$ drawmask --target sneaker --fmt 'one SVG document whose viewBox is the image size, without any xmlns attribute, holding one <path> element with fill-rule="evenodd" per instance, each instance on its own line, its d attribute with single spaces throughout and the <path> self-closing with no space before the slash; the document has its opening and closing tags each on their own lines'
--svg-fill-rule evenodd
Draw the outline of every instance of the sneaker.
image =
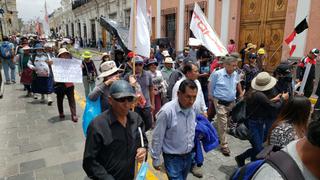
<svg viewBox="0 0 320 180">
<path fill-rule="evenodd" d="M 49 96 L 48 97 L 48 106 L 51 106 L 53 102 L 52 98 Z"/>
<path fill-rule="evenodd" d="M 202 178 L 203 177 L 203 173 L 202 168 L 195 165 L 195 166 L 192 167 L 191 172 L 194 176 L 198 178 Z"/>
<path fill-rule="evenodd" d="M 221 150 L 221 153 L 225 156 L 230 156 L 230 152 L 231 153 L 229 148 L 227 147 L 221 147 L 220 152 Z"/>
<path fill-rule="evenodd" d="M 34 99 L 38 99 L 38 95 L 36 94 L 34 94 L 33 97 Z"/>
<path fill-rule="evenodd" d="M 17 82 L 15 81 L 11 81 L 12 84 L 15 84 Z"/>
<path fill-rule="evenodd" d="M 3 84 L 9 85 L 10 83 L 10 81 L 7 81 Z"/>
</svg>

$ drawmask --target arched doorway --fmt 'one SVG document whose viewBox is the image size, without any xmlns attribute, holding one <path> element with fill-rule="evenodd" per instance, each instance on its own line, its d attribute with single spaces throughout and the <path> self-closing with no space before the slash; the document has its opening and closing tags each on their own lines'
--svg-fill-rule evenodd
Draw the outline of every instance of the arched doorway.
<svg viewBox="0 0 320 180">
<path fill-rule="evenodd" d="M 282 53 L 281 48 L 276 52 L 277 48 L 283 43 L 285 22 L 287 7 L 288 0 L 241 0 L 241 9 L 239 38 L 239 42 L 238 47 L 241 48 L 243 47 L 245 42 L 251 42 L 257 45 L 257 50 L 260 44 L 264 42 L 268 55 L 266 71 L 273 71 L 280 62 Z M 271 55 L 276 51 L 275 56 L 270 60 Z"/>
</svg>

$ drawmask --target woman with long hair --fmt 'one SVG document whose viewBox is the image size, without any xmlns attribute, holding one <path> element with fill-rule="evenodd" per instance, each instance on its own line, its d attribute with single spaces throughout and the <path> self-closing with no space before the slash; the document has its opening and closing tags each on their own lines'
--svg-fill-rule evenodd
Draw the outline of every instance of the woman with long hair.
<svg viewBox="0 0 320 180">
<path fill-rule="evenodd" d="M 277 120 L 273 124 L 270 129 L 269 133 L 268 142 L 269 144 L 278 146 L 283 147 L 290 143 L 292 141 L 304 137 L 306 132 L 311 110 L 311 103 L 309 99 L 303 96 L 295 96 L 289 100 L 289 101 L 284 107 L 280 113 Z"/>
</svg>

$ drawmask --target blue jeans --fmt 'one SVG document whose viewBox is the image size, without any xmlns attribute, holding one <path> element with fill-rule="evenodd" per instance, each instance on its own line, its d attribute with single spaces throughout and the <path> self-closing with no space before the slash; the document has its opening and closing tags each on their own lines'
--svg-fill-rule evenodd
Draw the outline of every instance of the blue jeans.
<svg viewBox="0 0 320 180">
<path fill-rule="evenodd" d="M 240 155 L 238 156 L 243 160 L 244 160 L 250 157 L 251 159 L 251 161 L 255 161 L 256 159 L 257 154 L 263 149 L 263 141 L 264 143 L 266 139 L 270 128 L 273 122 L 274 121 L 268 120 L 248 120 L 247 125 L 248 129 L 249 129 L 251 134 L 251 138 L 249 141 L 252 147 Z"/>
<path fill-rule="evenodd" d="M 192 158 L 192 154 L 191 153 L 182 156 L 176 155 L 163 154 L 164 162 L 164 163 L 169 180 L 186 180 L 188 174 L 191 168 Z"/>
<path fill-rule="evenodd" d="M 2 59 L 2 64 L 5 76 L 6 82 L 10 82 L 9 70 L 11 70 L 11 81 L 15 81 L 15 65 L 12 61 L 11 59 Z"/>
</svg>

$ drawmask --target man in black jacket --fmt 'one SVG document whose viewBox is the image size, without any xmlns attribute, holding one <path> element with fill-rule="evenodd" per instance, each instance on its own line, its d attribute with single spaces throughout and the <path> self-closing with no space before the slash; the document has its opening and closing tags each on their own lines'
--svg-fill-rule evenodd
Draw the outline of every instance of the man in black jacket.
<svg viewBox="0 0 320 180">
<path fill-rule="evenodd" d="M 112 179 L 121 180 L 128 180 L 134 178 L 135 161 L 142 162 L 146 156 L 147 150 L 146 150 L 148 142 L 144 132 L 144 127 L 142 119 L 137 113 L 129 111 L 135 98 L 135 92 L 128 82 L 120 80 L 113 83 L 110 88 L 110 94 L 109 99 L 110 109 L 104 112 L 93 120 L 88 127 L 87 136 L 83 161 L 83 167 L 89 178 L 100 180 L 114 180 Z M 142 135 L 145 147 L 141 146 L 139 127 L 142 129 Z"/>
</svg>

